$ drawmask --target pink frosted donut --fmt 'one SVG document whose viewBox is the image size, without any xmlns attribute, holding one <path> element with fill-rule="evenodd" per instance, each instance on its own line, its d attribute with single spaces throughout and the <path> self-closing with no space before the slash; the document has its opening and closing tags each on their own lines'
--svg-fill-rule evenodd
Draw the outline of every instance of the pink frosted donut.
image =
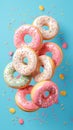
<svg viewBox="0 0 73 130">
<path fill-rule="evenodd" d="M 14 37 L 14 43 L 17 49 L 18 48 L 19 48 L 24 45 L 27 45 L 35 50 L 39 49 L 40 46 L 42 42 L 42 36 L 39 30 L 35 27 L 31 25 L 22 25 L 21 27 L 16 30 Z M 31 36 L 32 38 L 32 40 L 29 44 L 25 42 L 25 39 L 24 39 L 27 34 Z"/>
<path fill-rule="evenodd" d="M 42 55 L 38 57 L 39 63 L 36 70 L 34 71 L 33 76 L 35 81 L 38 82 L 45 80 L 51 79 L 51 78 L 53 75 L 55 70 L 55 66 L 53 61 L 50 57 L 45 55 Z M 43 68 L 43 72 L 40 72 L 40 68 L 42 65 L 44 69 Z"/>
<path fill-rule="evenodd" d="M 47 42 L 43 44 L 41 49 L 36 53 L 39 55 L 43 55 L 47 53 L 47 52 L 51 52 L 52 54 L 52 59 L 53 59 L 56 66 L 59 66 L 62 61 L 63 57 L 63 54 L 61 48 L 55 43 L 51 42 Z"/>
<path fill-rule="evenodd" d="M 34 103 L 40 107 L 41 107 L 45 108 L 50 106 L 54 104 L 55 103 L 57 103 L 58 99 L 58 88 L 56 84 L 54 82 L 50 81 L 44 81 L 37 83 L 33 88 L 31 92 L 31 97 Z M 45 95 L 45 92 L 49 92 L 48 96 Z"/>
<path fill-rule="evenodd" d="M 31 112 L 29 111 L 33 112 L 31 111 L 35 111 L 40 108 L 35 104 L 34 105 L 33 101 L 29 101 L 26 99 L 26 95 L 31 93 L 31 91 L 33 87 L 30 85 L 26 88 L 24 89 L 19 89 L 15 96 L 15 100 L 18 107 L 25 111 Z"/>
<path fill-rule="evenodd" d="M 57 21 L 53 18 L 49 16 L 40 16 L 38 17 L 34 20 L 33 25 L 34 25 L 39 28 L 39 29 L 42 34 L 44 40 L 48 40 L 53 38 L 57 35 L 59 28 Z M 41 27 L 45 26 L 43 25 L 48 26 L 48 27 L 50 29 L 46 30 Z"/>
<path fill-rule="evenodd" d="M 22 47 L 17 49 L 13 57 L 13 65 L 16 71 L 20 73 L 22 75 L 26 75 L 24 76 L 29 75 L 36 69 L 37 65 L 37 56 L 35 52 L 33 52 L 35 51 L 30 48 L 26 46 L 24 46 Z M 23 58 L 27 58 L 28 60 L 28 64 L 25 64 L 23 60 L 25 59 Z"/>
</svg>

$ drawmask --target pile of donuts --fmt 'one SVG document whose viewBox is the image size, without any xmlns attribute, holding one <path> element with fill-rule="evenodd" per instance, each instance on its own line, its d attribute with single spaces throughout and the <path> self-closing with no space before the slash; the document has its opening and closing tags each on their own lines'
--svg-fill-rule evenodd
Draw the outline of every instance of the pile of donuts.
<svg viewBox="0 0 73 130">
<path fill-rule="evenodd" d="M 17 93 L 16 91 L 15 99 L 17 106 L 23 110 L 26 111 L 30 112 L 35 111 L 40 108 L 45 108 L 50 106 L 58 102 L 58 89 L 57 85 L 53 82 L 52 83 L 51 79 L 54 74 L 56 69 L 60 64 L 62 62 L 63 54 L 61 48 L 55 43 L 51 42 L 47 42 L 43 43 L 43 40 L 49 40 L 53 38 L 57 35 L 59 28 L 57 21 L 53 18 L 48 16 L 38 16 L 34 21 L 32 25 L 25 24 L 20 27 L 15 31 L 14 38 L 14 44 L 17 49 L 16 50 L 13 56 L 12 62 L 7 65 L 4 71 L 4 79 L 7 84 L 9 87 L 18 89 Z M 25 42 L 25 37 L 27 34 L 31 36 L 32 37 L 32 41 L 29 44 Z M 34 86 L 30 85 L 32 78 L 34 79 L 36 83 Z M 28 95 L 29 93 L 31 97 L 31 101 L 27 100 L 26 96 Z M 49 52 L 52 54 L 52 57 L 47 56 L 46 53 Z M 44 24 L 46 27 L 47 25 L 49 29 L 47 30 L 43 29 Z M 14 73 L 17 72 L 20 74 L 16 77 L 14 77 Z M 28 60 L 27 64 L 26 62 L 25 64 L 24 60 L 26 57 Z M 43 67 L 43 71 L 41 73 L 40 71 L 40 67 Z M 48 95 L 46 95 L 46 92 L 48 92 Z"/>
</svg>

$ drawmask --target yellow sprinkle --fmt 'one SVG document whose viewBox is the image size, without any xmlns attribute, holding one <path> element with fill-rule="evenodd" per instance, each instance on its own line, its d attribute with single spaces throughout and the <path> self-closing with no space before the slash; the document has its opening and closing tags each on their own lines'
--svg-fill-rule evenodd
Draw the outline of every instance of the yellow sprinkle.
<svg viewBox="0 0 73 130">
<path fill-rule="evenodd" d="M 59 75 L 60 79 L 64 80 L 64 74 L 61 74 Z"/>
<path fill-rule="evenodd" d="M 60 90 L 60 95 L 65 96 L 67 95 L 65 94 L 67 94 L 65 90 L 61 91 Z"/>
<path fill-rule="evenodd" d="M 10 108 L 9 111 L 12 115 L 13 114 L 17 111 L 13 108 Z"/>
<path fill-rule="evenodd" d="M 44 6 L 40 5 L 39 8 L 42 12 L 44 10 Z"/>
</svg>

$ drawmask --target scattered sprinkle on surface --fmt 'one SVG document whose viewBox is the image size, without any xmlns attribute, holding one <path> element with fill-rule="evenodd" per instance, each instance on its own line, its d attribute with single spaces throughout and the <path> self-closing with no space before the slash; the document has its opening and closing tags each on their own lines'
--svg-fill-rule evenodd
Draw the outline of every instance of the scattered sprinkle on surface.
<svg viewBox="0 0 73 130">
<path fill-rule="evenodd" d="M 67 93 L 64 89 L 63 91 L 60 91 L 60 95 L 65 96 L 67 95 Z"/>
<path fill-rule="evenodd" d="M 60 79 L 64 80 L 64 74 L 61 74 L 59 75 Z"/>
<path fill-rule="evenodd" d="M 62 48 L 66 49 L 68 46 L 68 45 L 65 41 L 62 46 Z"/>
<path fill-rule="evenodd" d="M 41 11 L 44 11 L 44 6 L 40 5 L 39 8 Z"/>
<path fill-rule="evenodd" d="M 9 56 L 13 56 L 14 52 L 10 51 L 9 54 Z"/>
<path fill-rule="evenodd" d="M 9 111 L 12 115 L 13 114 L 17 111 L 13 108 L 10 108 Z"/>
<path fill-rule="evenodd" d="M 22 125 L 24 124 L 24 120 L 23 119 L 19 119 L 19 124 Z"/>
</svg>

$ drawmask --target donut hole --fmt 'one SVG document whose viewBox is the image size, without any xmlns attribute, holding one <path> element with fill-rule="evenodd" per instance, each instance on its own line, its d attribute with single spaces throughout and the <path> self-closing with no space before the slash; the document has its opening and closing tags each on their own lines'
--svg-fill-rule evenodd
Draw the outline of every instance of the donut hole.
<svg viewBox="0 0 73 130">
<path fill-rule="evenodd" d="M 50 94 L 50 92 L 49 91 L 45 91 L 44 94 L 45 98 L 47 98 Z"/>
<path fill-rule="evenodd" d="M 52 58 L 52 53 L 50 52 L 46 52 L 46 55 Z"/>
<path fill-rule="evenodd" d="M 28 95 L 27 93 L 26 98 L 28 101 L 31 101 L 31 97 L 29 93 Z"/>
<path fill-rule="evenodd" d="M 32 78 L 30 84 L 31 85 L 35 86 L 33 85 L 37 83 L 35 81 L 34 78 Z"/>
<path fill-rule="evenodd" d="M 27 45 L 32 41 L 32 37 L 28 34 L 27 33 L 24 37 L 24 43 L 25 41 Z"/>
<path fill-rule="evenodd" d="M 42 28 L 44 30 L 49 30 L 49 27 L 47 25 L 43 25 Z"/>
<path fill-rule="evenodd" d="M 15 71 L 13 75 L 15 78 L 19 78 L 20 76 L 20 74 L 19 73 Z"/>
<path fill-rule="evenodd" d="M 28 64 L 28 58 L 26 56 L 23 61 L 25 64 Z"/>
<path fill-rule="evenodd" d="M 44 70 L 43 64 L 41 67 L 40 65 L 40 72 L 41 74 Z"/>
</svg>

